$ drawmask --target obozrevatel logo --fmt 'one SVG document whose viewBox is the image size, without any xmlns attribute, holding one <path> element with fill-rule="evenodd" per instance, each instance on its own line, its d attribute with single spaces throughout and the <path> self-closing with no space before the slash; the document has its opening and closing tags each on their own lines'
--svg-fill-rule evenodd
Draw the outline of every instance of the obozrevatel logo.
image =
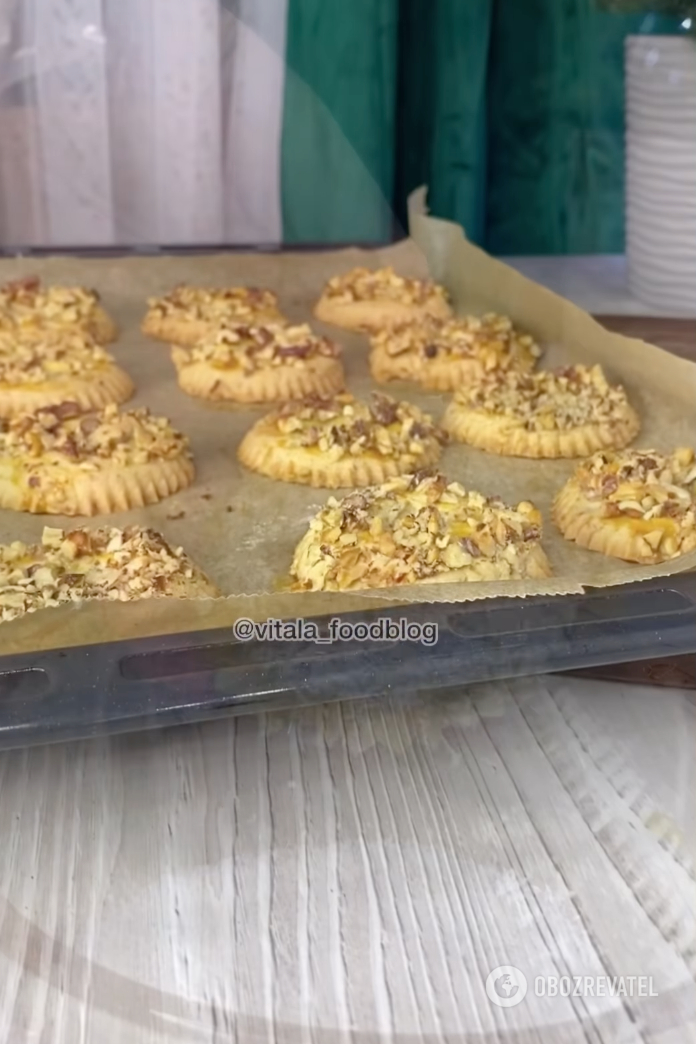
<svg viewBox="0 0 696 1044">
<path fill-rule="evenodd" d="M 520 1003 L 526 995 L 528 987 L 526 978 L 522 972 L 513 966 L 499 966 L 491 971 L 487 977 L 485 987 L 488 998 L 497 1006 L 506 1008 L 514 1006 Z"/>
</svg>

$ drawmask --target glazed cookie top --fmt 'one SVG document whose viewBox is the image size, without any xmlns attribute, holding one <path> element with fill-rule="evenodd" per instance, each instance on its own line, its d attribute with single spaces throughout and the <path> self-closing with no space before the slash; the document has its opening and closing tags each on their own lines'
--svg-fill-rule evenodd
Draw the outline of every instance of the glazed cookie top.
<svg viewBox="0 0 696 1044">
<path fill-rule="evenodd" d="M 23 344 L 6 332 L 0 333 L 0 383 L 7 385 L 39 384 L 60 379 L 83 377 L 91 371 L 101 369 L 108 365 L 115 365 L 115 359 L 89 335 L 78 331 L 68 334 L 57 340 L 53 340 L 48 336 L 31 344 Z"/>
<path fill-rule="evenodd" d="M 333 277 L 327 284 L 322 295 L 336 302 L 347 303 L 359 301 L 392 300 L 407 304 L 426 305 L 436 301 L 448 303 L 448 296 L 445 288 L 431 281 L 398 276 L 391 267 L 374 270 L 358 267 L 343 275 Z"/>
<path fill-rule="evenodd" d="M 248 325 L 226 324 L 219 328 L 213 338 L 204 340 L 190 351 L 190 362 L 207 362 L 214 367 L 227 368 L 241 367 L 248 372 L 272 366 L 304 365 L 308 360 L 319 357 L 339 358 L 341 348 L 330 339 L 314 334 L 308 325 Z"/>
<path fill-rule="evenodd" d="M 587 499 L 603 502 L 605 517 L 621 517 L 647 521 L 658 519 L 669 519 L 687 528 L 696 526 L 696 457 L 693 449 L 682 448 L 668 456 L 652 450 L 628 450 L 621 452 L 599 452 L 579 466 L 573 478 Z"/>
<path fill-rule="evenodd" d="M 100 299 L 97 291 L 81 287 L 52 286 L 44 287 L 38 277 L 29 277 L 0 286 L 0 313 L 3 317 L 3 325 L 9 322 L 20 326 L 37 324 L 54 325 L 78 324 L 82 321 L 91 319 Z"/>
<path fill-rule="evenodd" d="M 32 546 L 18 542 L 0 547 L 0 620 L 7 621 L 42 608 L 94 598 L 127 601 L 156 596 L 165 596 L 180 592 L 185 585 L 192 593 L 214 595 L 217 591 L 196 568 L 180 548 L 172 548 L 155 530 L 132 526 L 123 530 L 107 527 L 92 530 L 81 527 L 70 531 L 45 527 L 41 544 Z"/>
<path fill-rule="evenodd" d="M 577 365 L 561 369 L 527 374 L 514 371 L 494 371 L 474 383 L 462 387 L 455 393 L 454 402 L 463 407 L 518 421 L 529 431 L 568 430 L 587 425 L 611 424 L 625 419 L 630 407 L 623 387 L 609 384 L 600 365 L 590 367 Z"/>
<path fill-rule="evenodd" d="M 307 400 L 298 404 L 289 404 L 276 411 L 267 418 L 268 423 L 277 430 L 289 447 L 317 447 L 335 460 L 367 454 L 396 457 L 420 455 L 425 443 L 434 440 L 444 443 L 448 436 L 433 424 L 432 418 L 413 405 L 396 401 L 387 396 L 373 393 L 370 403 L 358 401 L 348 394 L 340 395 L 331 400 Z"/>
<path fill-rule="evenodd" d="M 149 298 L 148 303 L 150 312 L 161 316 L 205 320 L 222 318 L 233 315 L 241 319 L 250 318 L 256 315 L 263 315 L 276 321 L 282 321 L 276 294 L 268 290 L 249 287 L 238 287 L 216 288 L 180 285 L 164 296 Z"/>
<path fill-rule="evenodd" d="M 541 355 L 541 350 L 532 337 L 518 332 L 509 318 L 493 314 L 488 314 L 481 317 L 472 316 L 456 317 L 444 320 L 433 317 L 424 317 L 415 323 L 405 324 L 379 331 L 370 339 L 373 349 L 382 348 L 390 357 L 412 352 L 425 362 L 475 359 L 487 370 L 511 367 L 531 369 Z"/>
<path fill-rule="evenodd" d="M 310 524 L 311 541 L 300 544 L 304 560 L 294 562 L 294 573 L 314 589 L 345 588 L 370 576 L 370 585 L 417 582 L 469 566 L 484 579 L 505 579 L 519 574 L 519 562 L 525 551 L 538 544 L 541 536 L 541 514 L 531 503 L 523 502 L 515 508 L 506 506 L 500 499 L 469 491 L 439 475 L 422 476 L 418 474 L 394 479 L 382 485 L 355 492 L 340 501 L 332 497 Z"/>
<path fill-rule="evenodd" d="M 59 405 L 42 408 L 32 414 L 20 415 L 0 423 L 0 457 L 16 458 L 42 466 L 53 464 L 79 465 L 83 470 L 96 470 L 103 467 L 124 467 L 186 456 L 190 457 L 188 439 L 174 429 L 166 418 L 153 416 L 144 408 L 121 412 L 112 404 L 99 411 L 84 411 L 75 403 L 65 402 Z"/>
</svg>

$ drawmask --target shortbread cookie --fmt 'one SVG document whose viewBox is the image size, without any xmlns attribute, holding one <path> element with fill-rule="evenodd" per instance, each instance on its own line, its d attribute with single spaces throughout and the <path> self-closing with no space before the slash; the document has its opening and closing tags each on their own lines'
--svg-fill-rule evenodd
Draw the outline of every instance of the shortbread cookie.
<svg viewBox="0 0 696 1044">
<path fill-rule="evenodd" d="M 558 458 L 585 457 L 602 448 L 621 449 L 636 437 L 640 428 L 639 418 L 629 403 L 623 387 L 609 385 L 600 366 L 588 367 L 577 365 L 556 371 L 522 374 L 512 371 L 497 371 L 472 384 L 463 385 L 456 393 L 444 416 L 443 425 L 454 438 L 489 452 L 507 456 L 539 458 Z"/>
<path fill-rule="evenodd" d="M 148 410 L 140 409 L 121 413 L 112 404 L 100 412 L 84 412 L 74 403 L 67 402 L 57 406 L 44 408 L 32 415 L 22 415 L 0 423 L 0 508 L 43 514 L 78 515 L 90 516 L 128 510 L 156 502 L 188 486 L 194 478 L 194 468 L 186 437 L 174 430 L 165 418 L 151 416 Z"/>
<path fill-rule="evenodd" d="M 457 317 L 444 321 L 428 318 L 415 323 L 378 331 L 371 339 L 370 366 L 373 377 L 380 382 L 395 380 L 415 381 L 434 391 L 450 391 L 488 372 L 511 369 L 527 372 L 533 369 L 541 355 L 541 350 L 532 337 L 518 332 L 509 318 L 488 313 L 482 317 Z"/>
<path fill-rule="evenodd" d="M 497 498 L 486 498 L 438 475 L 425 477 L 417 475 L 398 477 L 382 485 L 355 492 L 340 501 L 332 498 L 311 522 L 309 530 L 296 549 L 291 570 L 297 589 L 334 591 L 422 583 L 490 581 L 549 577 L 552 571 L 541 545 L 541 514 L 532 504 L 525 502 L 512 509 Z"/>
<path fill-rule="evenodd" d="M 97 599 L 128 601 L 163 597 L 180 598 L 220 598 L 220 592 L 188 558 L 182 548 L 173 548 L 154 530 L 132 526 L 123 530 L 109 527 L 94 529 L 80 528 L 69 531 L 45 527 L 41 544 L 29 545 L 18 542 L 0 547 L 0 621 L 8 621 L 40 609 Z"/>
<path fill-rule="evenodd" d="M 38 277 L 29 277 L 5 284 L 0 287 L 0 327 L 15 333 L 20 341 L 27 340 L 33 341 L 38 337 L 50 332 L 59 333 L 81 331 L 90 336 L 99 344 L 106 344 L 117 339 L 118 331 L 114 322 L 101 305 L 97 291 L 79 287 L 51 286 L 43 287 Z"/>
<path fill-rule="evenodd" d="M 112 356 L 86 334 L 76 333 L 30 345 L 18 344 L 11 334 L 4 332 L 0 334 L 0 418 L 33 411 L 70 400 L 85 409 L 98 409 L 110 403 L 122 403 L 133 395 L 134 386 L 129 376 L 117 366 Z"/>
<path fill-rule="evenodd" d="M 581 464 L 556 498 L 553 511 L 554 520 L 565 537 L 585 548 L 628 561 L 646 564 L 655 564 L 676 558 L 696 549 L 696 458 L 693 449 L 679 449 L 669 456 L 650 450 L 627 450 L 616 453 L 600 452 Z"/>
<path fill-rule="evenodd" d="M 225 400 L 247 403 L 280 402 L 314 396 L 329 398 L 343 389 L 345 381 L 339 346 L 325 338 L 314 335 L 308 325 L 229 326 L 219 327 L 215 336 L 192 349 L 172 348 L 172 359 L 177 369 L 180 388 L 190 395 L 211 400 Z"/>
<path fill-rule="evenodd" d="M 374 330 L 397 323 L 411 322 L 427 315 L 444 318 L 452 314 L 447 293 L 443 287 L 430 281 L 401 277 L 390 267 L 373 271 L 360 267 L 329 281 L 314 309 L 315 316 L 322 321 L 347 329 L 363 331 Z"/>
<path fill-rule="evenodd" d="M 441 447 L 447 436 L 433 425 L 431 418 L 416 407 L 375 393 L 370 403 L 363 403 L 346 394 L 327 401 L 311 400 L 286 405 L 257 422 L 244 438 L 238 450 L 239 460 L 249 468 L 275 479 L 329 488 L 365 486 L 383 482 L 394 476 L 434 465 L 441 455 Z"/>
<path fill-rule="evenodd" d="M 212 337 L 220 324 L 231 323 L 261 324 L 270 323 L 283 324 L 286 320 L 279 309 L 277 296 L 271 291 L 247 287 L 211 288 L 180 286 L 163 297 L 148 300 L 149 308 L 142 325 L 143 332 L 152 338 L 181 346 L 193 346 L 204 339 Z"/>
</svg>

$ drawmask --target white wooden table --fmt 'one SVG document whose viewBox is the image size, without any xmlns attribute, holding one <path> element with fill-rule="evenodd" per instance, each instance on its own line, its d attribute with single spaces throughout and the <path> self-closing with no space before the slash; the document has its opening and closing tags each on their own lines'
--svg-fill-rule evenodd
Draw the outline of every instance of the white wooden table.
<svg viewBox="0 0 696 1044">
<path fill-rule="evenodd" d="M 400 705 L 353 703 L 0 755 L 0 1044 L 102 1044 L 296 1042 L 303 1044 L 390 1042 L 681 1044 L 696 1039 L 696 699 L 689 693 L 556 678 L 533 678 Z M 553 977 L 644 977 L 653 996 L 588 997 L 536 996 L 535 980 Z M 519 1004 L 503 1008 L 491 1002 L 484 987 L 489 971 L 510 964 L 527 976 L 528 993 Z"/>
</svg>

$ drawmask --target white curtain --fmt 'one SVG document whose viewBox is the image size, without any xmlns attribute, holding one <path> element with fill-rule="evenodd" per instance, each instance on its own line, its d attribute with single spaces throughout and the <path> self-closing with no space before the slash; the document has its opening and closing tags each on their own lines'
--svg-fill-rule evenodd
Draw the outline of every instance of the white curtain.
<svg viewBox="0 0 696 1044">
<path fill-rule="evenodd" d="M 0 246 L 67 246 L 123 244 L 276 243 L 282 240 L 280 197 L 280 154 L 285 67 L 285 38 L 288 0 L 0 0 Z"/>
</svg>

